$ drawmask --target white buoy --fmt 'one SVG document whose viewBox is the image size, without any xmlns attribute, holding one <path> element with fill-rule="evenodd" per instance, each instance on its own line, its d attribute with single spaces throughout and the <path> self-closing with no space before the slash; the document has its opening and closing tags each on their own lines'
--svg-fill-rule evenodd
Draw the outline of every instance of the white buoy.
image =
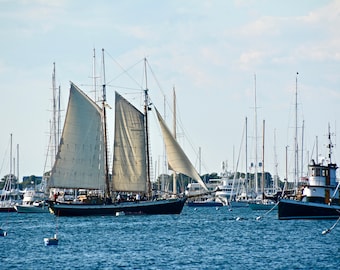
<svg viewBox="0 0 340 270">
<path fill-rule="evenodd" d="M 7 232 L 0 228 L 0 237 L 4 237 L 7 236 Z"/>
<path fill-rule="evenodd" d="M 330 232 L 332 230 L 328 229 L 326 231 L 325 229 L 322 233 L 322 235 L 324 235 Z"/>
<path fill-rule="evenodd" d="M 56 233 L 53 238 L 44 238 L 44 242 L 45 246 L 54 245 L 58 245 L 58 239 Z"/>
<path fill-rule="evenodd" d="M 120 212 L 116 212 L 116 216 L 121 216 L 125 215 L 125 212 L 121 211 Z"/>
</svg>

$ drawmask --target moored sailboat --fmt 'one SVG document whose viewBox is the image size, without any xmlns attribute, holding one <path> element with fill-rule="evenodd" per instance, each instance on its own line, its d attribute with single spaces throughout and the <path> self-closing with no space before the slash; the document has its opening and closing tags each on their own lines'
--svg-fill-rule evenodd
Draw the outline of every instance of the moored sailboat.
<svg viewBox="0 0 340 270">
<path fill-rule="evenodd" d="M 140 111 L 119 94 L 116 91 L 115 100 L 115 116 L 114 149 L 112 172 L 112 180 L 109 174 L 106 127 L 106 96 L 105 83 L 103 87 L 103 96 L 102 107 L 100 107 L 75 85 L 71 82 L 69 101 L 62 135 L 55 163 L 51 173 L 49 187 L 60 189 L 87 190 L 83 196 L 75 196 L 74 201 L 64 202 L 60 201 L 58 194 L 50 202 L 50 210 L 60 216 L 103 215 L 115 215 L 122 212 L 126 214 L 180 214 L 186 201 L 186 196 L 179 196 L 175 198 L 154 198 L 151 188 L 149 160 L 148 113 L 151 109 L 147 87 L 145 91 L 144 114 Z M 164 142 L 166 147 L 169 166 L 173 171 L 180 172 L 189 176 L 204 185 L 197 172 L 171 133 L 158 111 L 155 108 L 163 136 Z"/>
</svg>

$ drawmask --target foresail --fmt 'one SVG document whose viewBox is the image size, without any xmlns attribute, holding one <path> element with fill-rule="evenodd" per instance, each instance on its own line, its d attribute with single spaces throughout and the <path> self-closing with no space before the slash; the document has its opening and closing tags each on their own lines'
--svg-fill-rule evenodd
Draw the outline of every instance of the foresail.
<svg viewBox="0 0 340 270">
<path fill-rule="evenodd" d="M 114 152 L 112 174 L 112 183 L 114 191 L 125 191 L 146 192 L 147 188 L 146 161 L 146 141 L 145 132 L 144 115 L 129 102 L 116 92 L 115 103 L 115 119 Z"/>
<path fill-rule="evenodd" d="M 102 109 L 92 101 L 88 96 L 72 83 L 71 83 L 69 100 L 61 139 L 55 163 L 52 170 L 49 187 L 63 188 L 105 189 L 104 150 L 103 130 L 102 119 Z"/>
<path fill-rule="evenodd" d="M 167 157 L 169 165 L 175 172 L 181 173 L 186 175 L 197 181 L 207 192 L 208 190 L 206 185 L 202 180 L 198 174 L 196 170 L 180 146 L 166 125 L 163 119 L 157 109 L 156 110 L 157 115 L 161 128 L 166 149 Z"/>
</svg>

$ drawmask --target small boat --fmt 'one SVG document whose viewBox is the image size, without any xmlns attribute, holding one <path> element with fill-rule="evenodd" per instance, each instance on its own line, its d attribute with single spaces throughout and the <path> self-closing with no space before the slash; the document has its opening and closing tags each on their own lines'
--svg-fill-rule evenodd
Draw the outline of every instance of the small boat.
<svg viewBox="0 0 340 270">
<path fill-rule="evenodd" d="M 15 210 L 19 213 L 49 213 L 48 204 L 45 200 L 46 199 L 44 192 L 40 192 L 36 190 L 32 189 L 28 189 L 26 190 L 25 190 L 22 202 L 22 204 L 17 204 L 14 206 Z"/>
<path fill-rule="evenodd" d="M 66 114 L 64 126 L 55 162 L 51 172 L 49 184 L 50 192 L 57 189 L 71 189 L 89 191 L 82 197 L 76 196 L 74 201 L 65 202 L 58 200 L 59 196 L 49 202 L 50 210 L 57 216 L 115 215 L 120 212 L 127 214 L 180 214 L 187 199 L 185 195 L 169 198 L 153 198 L 150 176 L 150 165 L 148 129 L 148 113 L 151 109 L 147 87 L 144 91 L 144 114 L 117 92 L 115 96 L 115 118 L 114 149 L 112 171 L 112 178 L 108 170 L 108 149 L 106 125 L 106 91 L 104 82 L 102 106 L 98 105 L 73 83 L 71 83 L 69 101 Z M 155 109 L 158 121 L 161 128 L 166 149 L 169 167 L 176 173 L 182 173 L 192 178 L 203 185 L 207 191 L 204 183 L 165 123 L 159 112 Z M 121 195 L 130 195 L 128 200 L 117 199 Z"/>
<path fill-rule="evenodd" d="M 58 245 L 58 239 L 56 234 L 55 233 L 54 237 L 50 238 L 44 238 L 44 242 L 45 246 L 54 245 Z"/>
<path fill-rule="evenodd" d="M 30 204 L 26 204 L 16 205 L 14 206 L 15 210 L 19 213 L 48 213 L 49 211 L 49 205 L 47 202 L 43 201 L 37 201 Z"/>
<path fill-rule="evenodd" d="M 187 204 L 189 207 L 221 207 L 225 205 L 221 202 L 216 201 L 212 200 L 210 201 L 188 201 Z"/>
<path fill-rule="evenodd" d="M 333 145 L 331 141 L 331 134 L 329 130 L 328 138 L 329 142 L 328 146 L 329 150 L 328 160 L 324 159 L 320 162 L 315 162 L 313 159 L 308 166 L 308 179 L 306 184 L 300 188 L 301 196 L 296 197 L 300 199 L 280 199 L 278 206 L 278 217 L 280 220 L 297 219 L 338 219 L 340 216 L 340 197 L 339 188 L 340 182 L 337 182 L 336 175 L 337 165 L 331 161 L 331 157 Z"/>
<path fill-rule="evenodd" d="M 218 186 L 221 182 L 221 179 L 210 179 L 206 185 L 206 188 L 207 186 L 209 192 L 205 191 L 201 184 L 194 182 L 196 183 L 189 183 L 186 188 L 185 193 L 186 197 L 188 198 L 187 202 L 187 206 L 192 207 L 221 207 L 225 205 L 224 201 L 221 199 L 216 197 L 215 195 L 215 191 Z"/>
</svg>

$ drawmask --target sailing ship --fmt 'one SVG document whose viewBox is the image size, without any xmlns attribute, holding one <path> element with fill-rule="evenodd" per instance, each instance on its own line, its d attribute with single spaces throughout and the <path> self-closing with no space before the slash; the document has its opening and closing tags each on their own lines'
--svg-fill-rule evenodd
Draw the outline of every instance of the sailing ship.
<svg viewBox="0 0 340 270">
<path fill-rule="evenodd" d="M 282 220 L 293 219 L 336 219 L 340 217 L 340 197 L 339 188 L 340 182 L 337 182 L 336 175 L 337 165 L 333 163 L 331 157 L 333 145 L 331 139 L 331 134 L 329 130 L 328 138 L 329 142 L 328 146 L 329 150 L 328 159 L 324 159 L 320 162 L 312 160 L 308 166 L 308 177 L 305 185 L 302 186 L 296 200 L 290 199 L 280 199 L 278 206 L 278 218 Z"/>
<path fill-rule="evenodd" d="M 73 201 L 61 201 L 62 193 L 53 193 L 54 199 L 49 201 L 50 211 L 59 216 L 106 215 L 116 215 L 116 213 L 135 214 L 180 214 L 187 199 L 185 195 L 169 198 L 156 198 L 152 193 L 150 175 L 149 142 L 148 133 L 148 113 L 151 109 L 147 87 L 144 91 L 145 96 L 144 103 L 144 114 L 117 92 L 115 96 L 115 113 L 114 150 L 112 172 L 112 178 L 109 174 L 106 123 L 106 92 L 104 83 L 102 106 L 99 106 L 79 88 L 71 82 L 69 101 L 63 130 L 55 163 L 51 172 L 49 186 L 51 192 L 57 189 L 74 190 L 85 194 L 80 196 L 75 196 Z M 175 172 L 185 174 L 198 182 L 207 189 L 204 183 L 165 123 L 159 112 L 155 109 L 159 123 L 161 128 L 166 149 L 169 167 Z"/>
</svg>

